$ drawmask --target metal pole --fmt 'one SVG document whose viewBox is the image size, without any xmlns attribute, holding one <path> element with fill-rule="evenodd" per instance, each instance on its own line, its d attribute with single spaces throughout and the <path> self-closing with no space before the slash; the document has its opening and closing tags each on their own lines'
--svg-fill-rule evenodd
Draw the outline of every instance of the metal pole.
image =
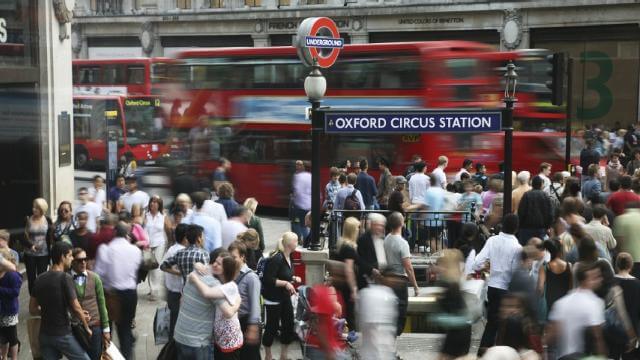
<svg viewBox="0 0 640 360">
<path fill-rule="evenodd" d="M 566 113 L 565 130 L 565 170 L 571 172 L 570 165 L 571 167 L 571 141 L 572 123 L 571 119 L 572 109 L 572 83 L 573 63 L 573 59 L 569 56 L 567 66 L 567 97 L 565 115 Z"/>
<path fill-rule="evenodd" d="M 310 250 L 321 250 L 320 232 L 321 208 L 320 200 L 321 196 L 320 181 L 320 136 L 323 129 L 323 118 L 322 113 L 317 110 L 320 106 L 320 101 L 310 99 L 311 107 L 312 131 L 311 135 L 312 147 L 312 183 L 311 196 L 312 194 L 311 213 L 311 237 Z"/>
<path fill-rule="evenodd" d="M 504 99 L 505 107 L 503 129 L 505 133 L 504 144 L 504 184 L 503 207 L 503 217 L 508 214 L 512 213 L 512 203 L 511 199 L 512 189 L 512 166 L 513 128 L 513 105 L 515 100 L 509 96 Z"/>
</svg>

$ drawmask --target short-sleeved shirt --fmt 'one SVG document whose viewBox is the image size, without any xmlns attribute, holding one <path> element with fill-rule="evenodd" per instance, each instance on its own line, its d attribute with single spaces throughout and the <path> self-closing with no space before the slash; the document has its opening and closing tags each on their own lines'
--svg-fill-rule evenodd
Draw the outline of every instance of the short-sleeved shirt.
<svg viewBox="0 0 640 360">
<path fill-rule="evenodd" d="M 173 256 L 165 260 L 162 264 L 170 267 L 177 264 L 184 280 L 194 269 L 194 263 L 199 262 L 205 265 L 209 263 L 209 254 L 203 249 L 194 245 L 188 247 L 180 250 Z"/>
<path fill-rule="evenodd" d="M 192 283 L 187 282 L 183 290 L 179 313 L 174 332 L 174 337 L 175 341 L 183 345 L 194 347 L 209 346 L 211 343 L 216 307 L 222 300 L 213 300 L 204 298 Z M 219 286 L 220 282 L 211 275 L 208 275 L 200 278 L 204 283 L 210 287 Z"/>
<path fill-rule="evenodd" d="M 56 271 L 48 271 L 37 278 L 34 285 L 32 296 L 36 298 L 41 308 L 41 312 L 42 318 L 40 332 L 50 336 L 63 336 L 71 333 L 71 329 L 68 314 L 69 305 L 73 299 L 77 299 L 75 288 L 72 277 L 67 273 Z"/>
<path fill-rule="evenodd" d="M 403 264 L 403 259 L 411 257 L 410 249 L 407 241 L 402 236 L 389 234 L 386 237 L 384 241 L 384 247 L 387 263 L 387 269 L 394 274 L 403 276 L 406 275 Z"/>
<path fill-rule="evenodd" d="M 586 328 L 600 325 L 605 322 L 604 313 L 604 302 L 596 295 L 592 291 L 578 288 L 567 295 L 556 301 L 551 310 L 549 319 L 559 323 L 560 331 L 558 352 L 557 356 L 561 357 L 565 355 L 584 351 L 584 336 Z"/>
</svg>

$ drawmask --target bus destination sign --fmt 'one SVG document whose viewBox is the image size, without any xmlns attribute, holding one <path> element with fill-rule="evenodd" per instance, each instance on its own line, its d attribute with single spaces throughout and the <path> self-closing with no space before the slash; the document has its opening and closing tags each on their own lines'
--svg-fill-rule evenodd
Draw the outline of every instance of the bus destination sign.
<svg viewBox="0 0 640 360">
<path fill-rule="evenodd" d="M 444 133 L 448 132 L 459 133 L 500 132 L 502 124 L 502 114 L 500 110 L 493 111 L 421 110 L 415 111 L 383 111 L 371 113 L 351 111 L 329 111 L 325 113 L 325 132 L 330 134 L 363 133 Z"/>
</svg>

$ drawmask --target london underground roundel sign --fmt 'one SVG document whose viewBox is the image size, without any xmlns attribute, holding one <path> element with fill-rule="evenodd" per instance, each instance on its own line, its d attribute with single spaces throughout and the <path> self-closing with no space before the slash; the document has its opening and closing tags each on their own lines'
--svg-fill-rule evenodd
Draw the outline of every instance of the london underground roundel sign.
<svg viewBox="0 0 640 360">
<path fill-rule="evenodd" d="M 314 17 L 303 20 L 298 29 L 296 46 L 298 55 L 302 62 L 307 66 L 312 66 L 315 58 L 319 67 L 326 68 L 331 67 L 335 62 L 344 43 L 344 39 L 341 38 L 337 27 L 332 19 L 325 17 Z"/>
</svg>

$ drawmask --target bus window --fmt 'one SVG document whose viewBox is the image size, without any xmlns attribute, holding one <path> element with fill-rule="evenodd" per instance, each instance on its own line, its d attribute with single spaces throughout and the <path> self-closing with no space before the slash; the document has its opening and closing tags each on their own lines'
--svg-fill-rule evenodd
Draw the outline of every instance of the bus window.
<svg viewBox="0 0 640 360">
<path fill-rule="evenodd" d="M 131 65 L 127 66 L 127 83 L 130 84 L 144 84 L 145 80 L 145 66 L 143 65 Z"/>
<path fill-rule="evenodd" d="M 308 133 L 298 132 L 290 132 L 283 135 L 278 135 L 274 134 L 273 145 L 273 159 L 286 162 L 291 160 L 302 159 L 302 160 L 311 159 L 311 141 Z"/>
<path fill-rule="evenodd" d="M 460 58 L 456 59 L 449 59 L 445 60 L 445 65 L 448 71 L 448 75 L 453 79 L 468 79 L 478 75 L 479 67 L 479 60 L 470 58 Z"/>
<path fill-rule="evenodd" d="M 103 77 L 102 82 L 105 84 L 120 84 L 124 83 L 123 65 L 104 65 L 103 68 Z"/>
<path fill-rule="evenodd" d="M 78 70 L 78 83 L 83 84 L 94 84 L 99 83 L 99 79 L 100 69 L 98 66 L 81 66 Z"/>
</svg>

